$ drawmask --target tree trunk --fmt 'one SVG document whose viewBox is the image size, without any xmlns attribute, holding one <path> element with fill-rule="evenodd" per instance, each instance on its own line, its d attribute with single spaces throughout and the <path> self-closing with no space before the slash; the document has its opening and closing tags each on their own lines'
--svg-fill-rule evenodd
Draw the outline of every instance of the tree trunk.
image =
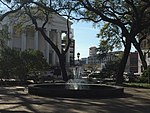
<svg viewBox="0 0 150 113">
<path fill-rule="evenodd" d="M 45 40 L 49 43 L 56 53 L 59 59 L 60 69 L 61 67 L 61 73 L 64 81 L 68 81 L 67 71 L 66 70 L 65 57 L 65 53 L 60 53 L 60 52 L 57 46 L 52 42 L 48 36 L 47 36 L 42 28 L 38 28 L 38 29 L 41 33 Z"/>
<path fill-rule="evenodd" d="M 128 58 L 130 51 L 131 47 L 131 43 L 129 39 L 128 40 L 125 47 L 123 56 L 122 57 L 119 67 L 119 70 L 116 77 L 116 84 L 118 85 L 122 85 L 122 84 L 124 80 L 123 76 L 124 70 L 125 69 Z"/>
<path fill-rule="evenodd" d="M 137 51 L 138 51 L 142 64 L 144 68 L 145 71 L 147 68 L 147 63 L 145 59 L 144 55 L 140 47 L 140 45 L 135 44 L 137 45 L 133 44 Z"/>
<path fill-rule="evenodd" d="M 68 81 L 68 78 L 66 69 L 65 56 L 66 55 L 60 55 L 59 57 L 59 61 L 62 75 L 64 81 Z"/>
<path fill-rule="evenodd" d="M 147 68 L 147 63 L 143 54 L 141 50 L 138 51 L 139 53 L 142 64 L 144 68 L 145 71 Z"/>
</svg>

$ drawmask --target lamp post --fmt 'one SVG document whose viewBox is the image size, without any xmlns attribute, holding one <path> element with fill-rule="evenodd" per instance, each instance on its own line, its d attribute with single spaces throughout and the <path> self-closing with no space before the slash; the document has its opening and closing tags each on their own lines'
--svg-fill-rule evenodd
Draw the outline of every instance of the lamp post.
<svg viewBox="0 0 150 113">
<path fill-rule="evenodd" d="M 80 53 L 78 51 L 77 55 L 78 61 L 79 62 Z"/>
<path fill-rule="evenodd" d="M 78 79 L 80 75 L 80 68 L 79 70 L 80 66 L 79 68 L 80 64 L 79 57 L 80 57 L 80 53 L 78 51 L 77 55 L 78 61 L 76 68 L 76 75 Z"/>
<path fill-rule="evenodd" d="M 77 65 L 80 65 L 79 56 L 80 58 L 80 53 L 78 51 L 77 55 L 78 61 Z"/>
</svg>

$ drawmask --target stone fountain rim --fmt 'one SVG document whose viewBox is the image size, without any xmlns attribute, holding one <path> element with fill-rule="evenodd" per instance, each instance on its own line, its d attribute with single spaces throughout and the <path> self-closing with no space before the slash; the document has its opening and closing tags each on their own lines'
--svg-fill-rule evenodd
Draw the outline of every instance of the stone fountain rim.
<svg viewBox="0 0 150 113">
<path fill-rule="evenodd" d="M 58 88 L 52 87 L 54 88 L 48 87 L 44 87 L 44 88 L 41 86 L 54 86 L 52 85 L 57 86 L 61 85 L 60 86 L 65 85 L 65 83 L 53 83 L 49 84 L 45 83 L 46 84 L 35 84 L 29 85 L 28 89 L 28 93 L 34 95 L 42 96 L 47 97 L 67 97 L 71 98 L 69 97 L 78 98 L 91 98 L 95 97 L 93 98 L 109 97 L 119 97 L 123 95 L 124 93 L 124 88 L 119 86 L 114 86 L 102 84 L 90 84 L 90 86 L 94 86 L 95 87 L 96 85 L 96 88 L 87 90 L 88 89 L 79 90 L 75 90 L 62 88 Z M 97 88 L 97 86 L 99 87 L 100 85 L 100 88 Z M 104 88 L 101 88 L 102 87 Z"/>
</svg>

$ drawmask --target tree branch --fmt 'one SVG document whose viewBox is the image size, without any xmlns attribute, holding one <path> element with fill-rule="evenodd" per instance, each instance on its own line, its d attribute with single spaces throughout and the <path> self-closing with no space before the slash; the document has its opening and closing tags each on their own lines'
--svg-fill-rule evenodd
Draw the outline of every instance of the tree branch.
<svg viewBox="0 0 150 113">
<path fill-rule="evenodd" d="M 13 9 L 7 5 L 4 1 L 0 0 L 1 3 L 11 10 Z"/>
<path fill-rule="evenodd" d="M 48 22 L 49 14 L 45 12 L 46 13 L 44 13 L 46 17 L 44 18 L 46 18 L 44 24 L 43 22 L 42 28 L 44 29 L 45 26 Z"/>
<path fill-rule="evenodd" d="M 129 1 L 130 0 L 125 0 L 126 2 L 127 3 L 131 6 L 135 14 L 137 20 L 139 20 L 139 16 L 136 6 L 134 5 L 134 1 L 133 0 Z"/>
<path fill-rule="evenodd" d="M 96 9 L 94 7 L 92 7 L 92 5 L 90 4 L 89 0 L 85 0 L 86 1 L 86 3 L 83 0 L 77 0 L 82 3 L 81 3 L 85 8 L 90 11 L 93 11 L 95 14 L 99 15 L 103 21 L 109 22 L 119 26 L 122 30 L 127 31 L 127 30 L 124 29 L 126 29 L 124 25 L 120 20 L 117 19 L 112 19 L 108 17 L 101 13 L 101 12 Z M 86 3 L 88 3 L 86 4 Z"/>
<path fill-rule="evenodd" d="M 0 16 L 0 21 L 1 21 L 7 16 L 10 14 L 15 13 L 21 9 L 22 8 L 23 8 L 26 3 L 22 3 L 24 4 L 20 4 L 22 5 L 18 8 L 14 10 L 9 11 L 4 14 Z"/>
<path fill-rule="evenodd" d="M 29 16 L 32 22 L 35 27 L 35 29 L 41 33 L 43 37 L 51 46 L 55 51 L 57 54 L 58 55 L 60 55 L 61 54 L 59 49 L 57 47 L 50 39 L 46 34 L 44 30 L 46 29 L 43 28 L 48 20 L 46 20 L 42 26 L 43 27 L 38 27 L 38 24 L 36 19 L 33 15 L 32 17 L 32 13 L 31 13 L 29 8 L 27 7 L 25 7 L 26 14 Z"/>
<path fill-rule="evenodd" d="M 146 39 L 147 36 L 145 34 L 142 38 L 140 38 L 139 43 L 141 46 L 142 41 Z"/>
<path fill-rule="evenodd" d="M 67 22 L 67 35 L 68 43 L 66 48 L 65 51 L 62 52 L 62 54 L 66 54 L 67 53 L 71 43 L 70 34 L 69 19 L 68 17 Z"/>
<path fill-rule="evenodd" d="M 101 21 L 103 19 L 95 20 L 91 18 L 86 17 L 74 18 L 76 17 L 71 17 L 71 20 L 78 20 L 76 21 L 83 20 L 89 20 L 95 22 L 93 23 L 97 23 Z"/>
</svg>

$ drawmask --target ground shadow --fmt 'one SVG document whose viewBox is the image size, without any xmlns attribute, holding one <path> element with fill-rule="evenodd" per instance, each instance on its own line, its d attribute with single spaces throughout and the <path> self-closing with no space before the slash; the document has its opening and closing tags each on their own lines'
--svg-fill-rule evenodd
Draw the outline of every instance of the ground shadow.
<svg viewBox="0 0 150 113">
<path fill-rule="evenodd" d="M 14 111 L 4 110 L 0 110 L 0 113 L 30 113 L 32 112 L 22 111 Z"/>
<path fill-rule="evenodd" d="M 26 94 L 23 94 L 19 92 L 15 92 L 11 93 L 7 91 L 7 93 L 3 93 L 4 96 L 11 97 L 13 100 L 13 97 L 18 99 L 20 101 L 18 102 L 0 102 L 0 106 L 2 106 L 5 104 L 9 105 L 14 105 L 16 106 L 11 106 L 6 109 L 0 109 L 0 113 L 10 113 L 8 112 L 17 113 L 62 113 L 80 113 L 78 112 L 85 113 L 120 113 L 118 112 L 125 113 L 149 113 L 150 109 L 150 99 L 145 92 L 140 92 L 140 90 L 136 91 L 136 88 L 135 91 L 129 93 L 125 93 L 121 98 L 91 98 L 66 98 L 54 97 L 56 98 L 44 97 L 34 96 Z M 23 107 L 26 109 L 24 110 L 18 108 Z M 143 93 L 138 95 L 137 94 L 138 92 Z M 15 111 L 13 110 L 17 108 L 19 109 L 17 110 Z M 1 91 L 0 93 L 1 95 Z"/>
</svg>

